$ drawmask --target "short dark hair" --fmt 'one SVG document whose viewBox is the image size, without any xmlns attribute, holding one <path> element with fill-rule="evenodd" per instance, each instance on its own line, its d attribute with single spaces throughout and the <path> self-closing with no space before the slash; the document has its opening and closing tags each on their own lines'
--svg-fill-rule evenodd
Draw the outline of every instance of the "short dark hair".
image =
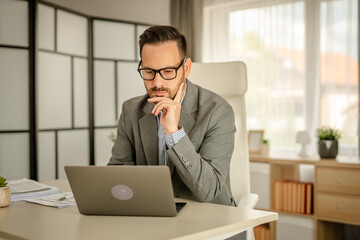
<svg viewBox="0 0 360 240">
<path fill-rule="evenodd" d="M 181 58 L 183 58 L 187 57 L 187 44 L 185 35 L 180 31 L 176 28 L 172 26 L 162 25 L 157 25 L 147 28 L 144 33 L 140 35 L 139 40 L 140 54 L 141 56 L 142 50 L 144 45 L 148 43 L 160 43 L 168 41 L 175 41 L 177 44 L 178 48 Z"/>
</svg>

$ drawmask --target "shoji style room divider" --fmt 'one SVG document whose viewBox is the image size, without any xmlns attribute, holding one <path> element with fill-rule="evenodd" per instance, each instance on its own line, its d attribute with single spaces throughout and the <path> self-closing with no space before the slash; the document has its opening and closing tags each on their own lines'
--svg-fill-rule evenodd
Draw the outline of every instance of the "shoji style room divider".
<svg viewBox="0 0 360 240">
<path fill-rule="evenodd" d="M 40 180 L 44 179 L 65 178 L 65 174 L 63 170 L 64 165 L 89 165 L 90 154 L 89 141 L 89 81 L 88 66 L 89 59 L 88 18 L 83 16 L 42 4 L 38 4 L 38 47 L 37 82 L 36 86 L 37 96 L 38 149 L 38 174 Z"/>
<path fill-rule="evenodd" d="M 30 177 L 30 169 L 34 166 L 34 158 L 31 151 L 32 140 L 35 133 L 32 128 L 34 118 L 32 101 L 35 99 L 31 92 L 34 82 L 34 77 L 31 71 L 32 40 L 29 29 L 31 25 L 30 21 L 32 9 L 27 1 L 4 0 L 0 0 L 0 175 L 5 177 L 14 178 Z"/>
<path fill-rule="evenodd" d="M 96 18 L 51 4 L 42 2 L 36 4 L 36 42 L 35 46 L 36 61 L 33 67 L 36 71 L 34 89 L 29 89 L 29 69 L 32 65 L 29 60 L 29 51 L 28 36 L 29 32 L 28 13 L 29 2 L 20 0 L 0 0 L 0 19 L 10 23 L 15 21 L 18 25 L 0 23 L 0 113 L 0 174 L 10 179 L 32 177 L 41 181 L 66 177 L 63 167 L 67 165 L 106 165 L 111 155 L 112 141 L 109 135 L 116 134 L 116 127 L 122 104 L 126 99 L 146 93 L 143 84 L 136 70 L 139 61 L 138 36 L 150 25 L 138 23 Z M 29 99 L 33 95 L 35 99 L 33 109 L 29 110 Z M 32 147 L 36 148 L 34 156 L 34 164 L 31 164 L 30 154 Z M 31 114 L 36 123 L 33 127 L 29 125 Z M 30 139 L 31 131 L 35 132 L 35 139 Z"/>
</svg>

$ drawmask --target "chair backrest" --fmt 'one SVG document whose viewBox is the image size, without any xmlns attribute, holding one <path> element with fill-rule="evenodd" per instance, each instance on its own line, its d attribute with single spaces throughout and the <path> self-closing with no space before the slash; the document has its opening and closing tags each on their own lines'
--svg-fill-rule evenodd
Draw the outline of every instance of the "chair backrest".
<svg viewBox="0 0 360 240">
<path fill-rule="evenodd" d="M 235 113 L 235 122 L 237 130 L 235 137 L 235 146 L 230 167 L 230 177 L 232 192 L 237 203 L 245 195 L 250 193 L 249 161 L 247 132 L 246 119 L 245 98 L 245 94 L 247 90 L 247 76 L 246 65 L 242 62 L 224 62 L 220 63 L 193 63 L 190 75 L 189 80 L 196 84 L 212 91 L 220 95 L 230 103 Z"/>
</svg>

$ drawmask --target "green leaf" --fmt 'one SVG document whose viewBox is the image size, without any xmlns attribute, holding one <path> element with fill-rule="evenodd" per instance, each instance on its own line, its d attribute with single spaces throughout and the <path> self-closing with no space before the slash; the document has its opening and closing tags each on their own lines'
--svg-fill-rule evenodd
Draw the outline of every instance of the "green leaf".
<svg viewBox="0 0 360 240">
<path fill-rule="evenodd" d="M 334 128 L 328 127 L 324 127 L 319 128 L 316 130 L 317 136 L 319 140 L 337 140 L 341 138 L 341 134 L 340 130 Z"/>
<path fill-rule="evenodd" d="M 7 185 L 6 179 L 1 176 L 0 177 L 0 189 L 2 187 L 6 187 Z"/>
</svg>

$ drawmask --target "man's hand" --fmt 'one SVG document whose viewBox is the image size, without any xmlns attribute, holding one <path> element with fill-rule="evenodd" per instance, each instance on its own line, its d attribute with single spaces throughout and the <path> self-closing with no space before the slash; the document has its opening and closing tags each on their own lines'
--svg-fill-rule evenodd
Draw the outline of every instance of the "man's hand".
<svg viewBox="0 0 360 240">
<path fill-rule="evenodd" d="M 150 98 L 149 97 L 148 102 L 156 103 L 151 113 L 157 116 L 162 110 L 162 113 L 160 119 L 160 123 L 164 132 L 165 135 L 171 134 L 179 130 L 179 124 L 181 109 L 181 103 L 180 105 L 181 100 L 184 95 L 185 91 L 185 82 L 181 83 L 177 92 L 173 100 L 168 98 L 162 97 L 158 97 Z"/>
</svg>

